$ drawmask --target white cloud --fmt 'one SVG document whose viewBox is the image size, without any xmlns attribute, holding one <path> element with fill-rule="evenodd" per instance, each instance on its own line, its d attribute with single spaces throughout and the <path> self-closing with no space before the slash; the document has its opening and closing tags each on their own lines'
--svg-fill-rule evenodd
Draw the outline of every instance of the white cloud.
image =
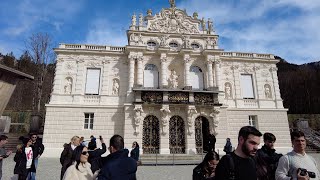
<svg viewBox="0 0 320 180">
<path fill-rule="evenodd" d="M 226 39 L 226 41 L 220 41 L 220 47 L 230 51 L 258 52 L 259 53 L 271 53 L 280 56 L 293 63 L 303 63 L 307 61 L 311 61 L 320 60 L 320 52 L 317 47 L 320 47 L 320 32 L 317 27 L 320 23 L 320 1 L 316 0 L 305 1 L 295 0 L 242 0 L 236 2 L 232 1 L 202 0 L 200 4 L 198 0 L 185 0 L 177 7 L 186 8 L 191 13 L 195 11 L 199 12 L 199 17 L 212 18 L 214 21 L 216 30 L 222 39 Z"/>
<path fill-rule="evenodd" d="M 90 44 L 105 45 L 105 44 L 115 46 L 124 46 L 127 44 L 127 40 L 125 30 L 122 30 L 122 28 L 114 27 L 116 25 L 113 23 L 108 23 L 105 18 L 98 18 L 92 22 L 88 28 L 89 28 L 89 30 L 86 36 L 86 44 Z"/>
</svg>

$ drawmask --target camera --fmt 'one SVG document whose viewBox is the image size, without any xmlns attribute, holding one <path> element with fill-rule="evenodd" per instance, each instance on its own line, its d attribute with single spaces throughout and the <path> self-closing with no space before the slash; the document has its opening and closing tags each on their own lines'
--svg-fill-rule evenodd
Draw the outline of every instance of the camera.
<svg viewBox="0 0 320 180">
<path fill-rule="evenodd" d="M 298 172 L 300 169 L 300 175 L 302 176 L 306 176 L 308 174 L 310 178 L 316 178 L 316 174 L 314 172 L 308 171 L 306 170 L 308 169 L 298 168 Z"/>
</svg>

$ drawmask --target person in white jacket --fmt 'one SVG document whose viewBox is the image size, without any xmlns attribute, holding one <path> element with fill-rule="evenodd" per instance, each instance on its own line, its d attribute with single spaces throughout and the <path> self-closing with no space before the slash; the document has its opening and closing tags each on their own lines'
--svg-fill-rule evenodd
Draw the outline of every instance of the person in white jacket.
<svg viewBox="0 0 320 180">
<path fill-rule="evenodd" d="M 316 161 L 310 156 L 305 152 L 306 146 L 306 141 L 304 133 L 300 131 L 295 131 L 291 133 L 291 139 L 293 147 L 293 151 L 281 157 L 279 161 L 275 176 L 276 180 L 299 180 L 320 179 L 320 175 L 318 170 Z M 305 172 L 306 169 L 309 172 Z M 305 169 L 305 170 L 300 170 L 302 169 L 300 168 Z"/>
<path fill-rule="evenodd" d="M 97 170 L 95 174 L 92 173 L 90 163 L 88 163 L 88 159 L 89 155 L 87 147 L 81 145 L 76 147 L 73 153 L 73 163 L 66 171 L 64 175 L 63 180 L 95 180 L 99 172 Z"/>
</svg>

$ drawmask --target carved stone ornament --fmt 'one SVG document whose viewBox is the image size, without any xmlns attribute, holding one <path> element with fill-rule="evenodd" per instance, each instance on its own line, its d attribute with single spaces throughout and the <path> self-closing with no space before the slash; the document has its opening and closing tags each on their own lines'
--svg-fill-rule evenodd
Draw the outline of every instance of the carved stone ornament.
<svg viewBox="0 0 320 180">
<path fill-rule="evenodd" d="M 270 75 L 270 74 L 267 70 L 263 70 L 261 73 L 261 76 L 264 77 L 269 77 Z"/>
<path fill-rule="evenodd" d="M 112 94 L 113 95 L 118 96 L 119 94 L 119 87 L 120 89 L 119 80 L 117 79 L 113 79 Z"/>
<path fill-rule="evenodd" d="M 130 36 L 130 43 L 129 41 L 130 45 L 143 45 L 143 42 L 141 33 L 137 34 L 136 33 L 132 33 Z"/>
<path fill-rule="evenodd" d="M 161 117 L 161 126 L 162 134 L 166 134 L 166 132 L 164 130 L 165 127 L 167 126 L 170 119 L 170 114 L 171 112 L 169 108 L 169 105 L 163 105 L 161 109 L 160 110 L 162 116 Z"/>
<path fill-rule="evenodd" d="M 169 45 L 167 41 L 169 39 L 169 35 L 163 35 L 159 37 L 160 41 L 160 47 L 168 47 Z"/>
<path fill-rule="evenodd" d="M 64 80 L 66 80 L 66 82 L 64 86 L 64 93 L 67 94 L 71 94 L 72 93 L 72 89 L 73 79 L 70 77 L 68 77 Z"/>
<path fill-rule="evenodd" d="M 212 111 L 209 116 L 213 119 L 212 120 L 211 133 L 212 133 L 216 136 L 218 133 L 217 129 L 219 122 L 219 117 L 218 115 L 220 112 L 218 109 L 214 108 L 213 107 Z"/>
<path fill-rule="evenodd" d="M 189 16 L 183 11 L 174 7 L 172 7 L 168 9 L 163 9 L 160 13 L 156 15 L 152 18 L 148 20 L 148 24 L 147 28 L 149 31 L 153 31 L 165 33 L 172 33 L 193 34 L 198 34 L 200 33 L 199 29 L 199 25 L 200 21 L 196 20 Z"/>
<path fill-rule="evenodd" d="M 169 80 L 169 88 L 172 89 L 176 89 L 178 86 L 178 81 L 179 75 L 177 75 L 176 71 L 173 69 L 171 72 L 171 74 L 168 80 Z"/>
<path fill-rule="evenodd" d="M 135 133 L 136 135 L 140 133 L 140 125 L 144 118 L 144 116 L 143 118 L 144 112 L 141 105 L 136 105 L 134 109 L 133 108 L 134 112 L 134 119 Z"/>
<path fill-rule="evenodd" d="M 193 106 L 191 106 L 190 108 L 189 106 L 188 113 L 187 123 L 188 127 L 188 133 L 189 135 L 193 134 L 193 130 L 194 128 L 193 129 L 194 122 L 194 118 L 195 120 L 194 115 L 196 115 L 198 113 L 195 107 Z"/>
<path fill-rule="evenodd" d="M 101 66 L 101 63 L 97 61 L 89 61 L 86 65 L 89 67 L 97 67 Z"/>
</svg>

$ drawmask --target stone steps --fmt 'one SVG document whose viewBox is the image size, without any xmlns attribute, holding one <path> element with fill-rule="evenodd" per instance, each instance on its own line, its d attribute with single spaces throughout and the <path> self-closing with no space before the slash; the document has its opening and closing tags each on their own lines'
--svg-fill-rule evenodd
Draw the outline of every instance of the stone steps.
<svg viewBox="0 0 320 180">
<path fill-rule="evenodd" d="M 140 155 L 140 160 L 142 163 L 142 165 L 192 165 L 199 164 L 203 159 L 205 155 L 206 154 L 201 155 L 197 154 L 198 155 L 177 154 L 171 154 L 167 155 L 159 154 L 142 154 L 144 155 Z"/>
<path fill-rule="evenodd" d="M 5 146 L 7 150 L 12 150 L 10 151 L 16 152 L 16 148 L 18 144 L 22 144 L 22 143 L 19 139 L 19 137 L 22 135 L 16 134 L 6 134 L 8 137 L 8 142 Z"/>
</svg>

